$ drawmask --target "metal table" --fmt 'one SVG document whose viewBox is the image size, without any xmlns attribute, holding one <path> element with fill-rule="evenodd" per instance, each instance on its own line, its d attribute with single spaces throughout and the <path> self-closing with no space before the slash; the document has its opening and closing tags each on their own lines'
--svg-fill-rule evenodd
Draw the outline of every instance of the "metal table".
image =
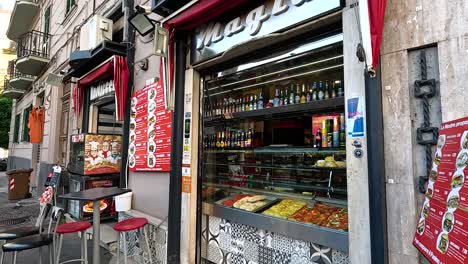
<svg viewBox="0 0 468 264">
<path fill-rule="evenodd" d="M 110 188 L 98 188 L 88 189 L 83 191 L 70 193 L 58 196 L 60 198 L 69 200 L 92 201 L 93 203 L 93 264 L 100 264 L 100 205 L 99 201 L 126 193 L 131 192 L 131 189 L 122 189 L 115 187 Z"/>
</svg>

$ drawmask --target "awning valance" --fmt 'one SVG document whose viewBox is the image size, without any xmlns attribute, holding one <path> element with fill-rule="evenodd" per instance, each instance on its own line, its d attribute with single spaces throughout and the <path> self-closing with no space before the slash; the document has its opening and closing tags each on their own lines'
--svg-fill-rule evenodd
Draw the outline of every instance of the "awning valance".
<svg viewBox="0 0 468 264">
<path fill-rule="evenodd" d="M 122 121 L 124 117 L 125 107 L 125 97 L 128 88 L 129 72 L 126 58 L 121 56 L 115 55 L 109 60 L 92 71 L 79 80 L 73 92 L 73 103 L 76 116 L 81 112 L 83 101 L 84 89 L 97 82 L 112 78 L 114 83 L 116 110 L 116 120 Z"/>
</svg>

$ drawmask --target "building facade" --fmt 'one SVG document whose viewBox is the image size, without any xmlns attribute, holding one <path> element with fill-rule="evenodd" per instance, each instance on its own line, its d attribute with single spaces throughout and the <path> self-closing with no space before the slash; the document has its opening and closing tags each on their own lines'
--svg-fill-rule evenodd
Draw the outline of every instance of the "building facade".
<svg viewBox="0 0 468 264">
<path fill-rule="evenodd" d="M 298 38 L 311 32 L 324 33 L 329 28 L 337 29 L 342 38 L 342 79 L 346 87 L 345 100 L 358 96 L 364 101 L 371 96 L 366 88 L 369 81 L 364 75 L 365 66 L 355 55 L 359 39 L 357 0 L 339 1 L 339 8 L 317 19 L 306 19 L 276 39 L 268 39 L 264 42 L 239 42 L 245 49 L 231 49 L 228 58 L 217 58 L 199 63 L 189 59 L 182 64 L 184 81 L 175 85 L 182 91 L 183 103 L 184 122 L 189 124 L 189 143 L 184 153 L 184 166 L 192 171 L 184 175 L 192 191 L 175 194 L 171 192 L 171 173 L 128 172 L 128 181 L 119 185 L 133 190 L 132 210 L 119 217 L 142 216 L 149 218 L 153 227 L 151 236 L 153 255 L 162 262 L 195 263 L 198 258 L 221 263 L 234 263 L 233 258 L 249 261 L 258 260 L 259 252 L 285 257 L 299 258 L 286 249 L 254 244 L 252 240 L 219 230 L 235 226 L 240 230 L 252 231 L 249 227 L 255 227 L 255 234 L 271 232 L 276 244 L 285 242 L 288 248 L 299 244 L 310 250 L 305 260 L 329 263 L 375 263 L 373 259 L 384 259 L 385 263 L 418 263 L 424 260 L 412 244 L 423 195 L 419 193 L 419 183 L 426 174 L 426 153 L 429 146 L 417 144 L 417 128 L 421 127 L 428 110 L 430 127 L 438 127 L 440 123 L 468 115 L 465 84 L 468 77 L 466 62 L 462 59 L 467 52 L 468 6 L 463 0 L 449 1 L 424 1 L 403 3 L 395 0 L 388 0 L 386 12 L 380 62 L 380 74 L 377 78 L 380 100 L 383 141 L 381 145 L 369 145 L 369 134 L 359 138 L 361 156 L 356 155 L 355 139 L 348 138 L 345 147 L 347 167 L 347 207 L 349 214 L 349 230 L 346 234 L 346 245 L 337 250 L 332 247 L 333 241 L 325 245 L 315 244 L 311 241 L 301 245 L 302 240 L 282 232 L 242 221 L 238 223 L 227 217 L 201 210 L 202 173 L 200 155 L 203 150 L 202 119 L 204 113 L 203 100 L 205 79 L 224 63 L 246 62 L 248 57 L 262 52 L 257 45 L 267 48 L 290 41 L 299 44 Z M 75 113 L 73 94 L 80 77 L 66 77 L 72 70 L 69 64 L 72 52 L 83 50 L 80 43 L 81 28 L 96 14 L 113 21 L 112 33 L 114 42 L 125 43 L 124 30 L 129 26 L 124 15 L 126 1 L 116 0 L 83 1 L 79 0 L 18 0 L 15 4 L 6 35 L 17 44 L 18 57 L 8 73 L 9 86 L 5 88 L 5 95 L 15 99 L 12 114 L 9 151 L 9 168 L 34 168 L 30 184 L 34 194 L 40 193 L 42 184 L 53 165 L 58 163 L 65 167 L 70 161 L 70 136 L 83 132 L 83 115 Z M 132 33 L 134 54 L 131 72 L 133 85 L 129 89 L 135 92 L 161 77 L 161 58 L 153 55 L 153 38 Z M 45 112 L 44 131 L 41 144 L 29 143 L 27 120 L 31 107 L 43 107 Z M 436 79 L 437 93 L 429 99 L 429 109 L 423 110 L 423 100 L 414 96 L 414 82 L 424 78 Z M 376 148 L 384 152 L 383 174 L 378 175 L 368 169 L 370 152 Z M 198 28 L 183 28 L 184 36 L 177 42 L 185 48 L 186 55 L 194 55 L 193 37 L 203 25 Z M 368 208 L 371 201 L 383 201 L 384 217 L 375 223 L 375 212 Z M 280 2 L 276 8 L 286 5 L 292 6 L 306 1 L 259 1 L 249 6 L 254 8 L 268 2 Z M 384 182 L 384 194 L 368 188 L 370 180 Z M 382 241 L 375 241 L 371 227 L 380 224 L 385 227 L 377 230 L 384 233 Z M 158 21 L 171 22 L 171 17 L 164 18 L 152 13 L 151 18 Z M 220 14 L 202 24 L 209 24 L 230 15 Z M 168 230 L 179 224 L 175 236 L 168 238 Z M 234 10 L 242 18 L 250 9 Z M 244 243 L 258 250 L 252 253 L 243 247 Z M 175 199 L 173 195 L 180 196 L 180 204 L 171 204 Z M 151 5 L 151 1 L 138 1 L 138 5 Z M 170 218 L 174 211 L 179 211 L 178 218 Z M 225 241 L 221 241 L 218 236 L 222 231 Z M 172 181 L 182 182 L 182 177 Z M 61 79 L 54 83 L 54 76 Z"/>
</svg>

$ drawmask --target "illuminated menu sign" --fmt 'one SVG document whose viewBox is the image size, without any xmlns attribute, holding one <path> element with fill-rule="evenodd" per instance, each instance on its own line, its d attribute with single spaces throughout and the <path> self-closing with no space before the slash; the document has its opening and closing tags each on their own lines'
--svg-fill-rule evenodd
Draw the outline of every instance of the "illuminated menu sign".
<svg viewBox="0 0 468 264">
<path fill-rule="evenodd" d="M 468 173 L 468 117 L 442 124 L 436 150 L 424 203 L 421 212 L 413 244 L 433 263 L 441 264 L 462 263 L 468 263 L 468 180 L 466 180 Z"/>
</svg>

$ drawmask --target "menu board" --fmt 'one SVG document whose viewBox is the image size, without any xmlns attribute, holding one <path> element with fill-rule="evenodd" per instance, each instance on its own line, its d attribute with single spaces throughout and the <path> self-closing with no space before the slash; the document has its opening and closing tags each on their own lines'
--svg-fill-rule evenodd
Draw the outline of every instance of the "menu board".
<svg viewBox="0 0 468 264">
<path fill-rule="evenodd" d="M 432 263 L 442 264 L 461 263 L 468 263 L 468 180 L 464 180 L 468 174 L 468 117 L 442 124 L 430 175 L 429 182 L 413 243 Z"/>
<path fill-rule="evenodd" d="M 172 112 L 165 109 L 165 102 L 164 89 L 161 82 L 157 82 L 146 86 L 141 90 L 134 93 L 131 99 L 131 111 L 129 141 L 129 159 L 128 159 L 130 171 L 158 171 L 165 172 L 170 170 L 171 133 L 172 119 Z"/>
</svg>

